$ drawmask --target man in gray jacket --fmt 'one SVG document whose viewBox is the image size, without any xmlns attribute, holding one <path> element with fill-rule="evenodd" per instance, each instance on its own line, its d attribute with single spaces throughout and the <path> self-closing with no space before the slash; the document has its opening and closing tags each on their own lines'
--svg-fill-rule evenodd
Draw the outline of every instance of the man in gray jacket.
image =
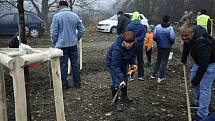
<svg viewBox="0 0 215 121">
<path fill-rule="evenodd" d="M 69 58 L 71 62 L 73 79 L 74 85 L 76 88 L 80 88 L 80 75 L 77 61 L 78 59 L 77 45 L 85 30 L 78 15 L 72 12 L 71 11 L 68 6 L 69 6 L 67 2 L 65 1 L 60 1 L 59 3 L 59 7 L 60 11 L 56 14 L 54 15 L 50 30 L 51 37 L 52 41 L 56 48 L 58 48 L 62 50 L 63 52 L 63 56 L 61 57 L 60 58 L 61 76 L 63 89 L 67 89 L 70 87 L 69 83 L 67 79 L 68 62 L 68 58 Z"/>
</svg>

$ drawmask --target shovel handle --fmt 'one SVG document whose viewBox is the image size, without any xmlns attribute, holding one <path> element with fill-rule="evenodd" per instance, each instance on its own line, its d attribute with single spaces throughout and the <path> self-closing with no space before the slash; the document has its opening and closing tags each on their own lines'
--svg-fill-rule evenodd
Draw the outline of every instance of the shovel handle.
<svg viewBox="0 0 215 121">
<path fill-rule="evenodd" d="M 183 65 L 184 78 L 185 90 L 187 103 L 187 107 L 188 117 L 188 121 L 192 121 L 191 114 L 190 106 L 189 95 L 187 81 L 186 71 L 186 67 L 187 66 Z"/>
</svg>

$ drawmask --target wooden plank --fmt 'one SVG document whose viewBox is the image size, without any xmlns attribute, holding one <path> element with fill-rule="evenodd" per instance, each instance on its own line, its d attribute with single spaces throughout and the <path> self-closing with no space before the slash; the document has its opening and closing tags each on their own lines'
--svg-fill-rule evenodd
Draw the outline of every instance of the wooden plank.
<svg viewBox="0 0 215 121">
<path fill-rule="evenodd" d="M 83 58 L 82 47 L 82 37 L 79 42 L 79 46 L 80 56 L 80 70 L 82 70 L 83 63 L 82 59 L 83 60 L 82 56 Z"/>
<path fill-rule="evenodd" d="M 13 59 L 5 54 L 0 53 L 0 63 L 7 67 L 11 69 L 13 68 L 13 63 L 14 63 Z"/>
<path fill-rule="evenodd" d="M 40 53 L 28 54 L 21 56 L 23 59 L 24 63 L 25 64 L 20 66 L 22 66 L 31 64 L 45 61 L 50 60 L 52 58 L 58 57 L 63 55 L 63 51 L 59 49 L 55 48 L 50 49 L 49 51 L 45 51 Z"/>
<path fill-rule="evenodd" d="M 15 59 L 15 63 L 14 68 L 12 71 L 13 83 L 14 92 L 15 108 L 16 121 L 27 121 L 27 109 L 26 96 L 25 83 L 24 72 L 24 68 L 22 68 L 19 66 L 24 64 L 22 63 L 24 63 L 20 57 L 16 57 Z"/>
<path fill-rule="evenodd" d="M 214 24 L 213 26 L 214 22 L 213 24 L 213 19 L 211 19 L 211 33 L 210 33 L 212 37 L 213 35 L 213 28 Z"/>
<path fill-rule="evenodd" d="M 59 58 L 52 58 L 51 61 L 52 73 L 53 83 L 54 91 L 55 101 L 55 105 L 56 111 L 57 121 L 65 121 L 64 106 L 63 98 L 62 85 L 61 78 L 60 65 Z"/>
<path fill-rule="evenodd" d="M 6 94 L 5 85 L 4 74 L 3 67 L 4 66 L 0 65 L 0 121 L 8 121 L 7 114 L 7 109 Z"/>
</svg>

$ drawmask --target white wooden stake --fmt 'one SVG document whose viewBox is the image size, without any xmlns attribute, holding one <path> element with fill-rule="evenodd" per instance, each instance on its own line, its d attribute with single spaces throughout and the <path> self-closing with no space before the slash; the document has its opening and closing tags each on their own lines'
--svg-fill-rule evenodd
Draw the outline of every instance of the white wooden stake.
<svg viewBox="0 0 215 121">
<path fill-rule="evenodd" d="M 71 72 L 71 63 L 69 58 L 68 60 L 68 74 L 72 73 Z"/>
<path fill-rule="evenodd" d="M 65 121 L 64 107 L 63 96 L 62 85 L 61 78 L 60 65 L 59 58 L 52 58 L 51 61 L 52 72 L 53 84 L 54 91 L 55 101 L 55 105 L 56 111 L 57 121 Z"/>
<path fill-rule="evenodd" d="M 6 94 L 5 85 L 4 74 L 3 67 L 4 66 L 0 65 L 0 121 L 8 121 L 7 114 L 7 109 Z"/>
<path fill-rule="evenodd" d="M 82 60 L 82 37 L 79 42 L 79 46 L 80 56 L 80 70 L 82 70 L 82 65 L 83 67 L 82 63 L 83 65 Z"/>
<path fill-rule="evenodd" d="M 213 19 L 211 19 L 211 36 L 213 36 Z"/>
<path fill-rule="evenodd" d="M 15 65 L 13 70 L 12 71 L 13 80 L 14 95 L 15 105 L 15 109 L 16 121 L 27 121 L 27 107 L 26 96 L 25 83 L 24 72 L 24 68 L 23 68 L 19 65 L 23 65 L 24 63 L 20 57 L 15 57 Z"/>
<path fill-rule="evenodd" d="M 187 107 L 188 117 L 188 121 L 192 121 L 191 114 L 190 105 L 189 96 L 188 89 L 187 80 L 186 71 L 186 67 L 187 66 L 183 65 L 184 78 L 185 88 L 186 97 L 187 103 Z"/>
</svg>

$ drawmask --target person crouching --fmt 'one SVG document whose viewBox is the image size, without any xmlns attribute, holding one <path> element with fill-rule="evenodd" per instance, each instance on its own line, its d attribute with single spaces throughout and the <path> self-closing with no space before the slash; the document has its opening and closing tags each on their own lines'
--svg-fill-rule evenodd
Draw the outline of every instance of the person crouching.
<svg viewBox="0 0 215 121">
<path fill-rule="evenodd" d="M 120 35 L 117 39 L 118 40 L 114 42 L 110 48 L 107 54 L 107 65 L 112 78 L 111 90 L 112 92 L 112 97 L 113 99 L 118 90 L 120 85 L 123 85 L 123 87 L 121 90 L 121 100 L 128 101 L 132 101 L 128 98 L 127 91 L 127 85 L 126 81 L 128 72 L 128 69 L 129 65 L 135 65 L 135 60 L 136 56 L 135 49 L 134 43 L 135 45 L 135 35 L 133 32 L 129 31 Z M 118 104 L 117 105 L 118 99 L 117 97 L 114 105 L 117 106 L 117 111 L 122 111 L 122 110 Z"/>
</svg>

